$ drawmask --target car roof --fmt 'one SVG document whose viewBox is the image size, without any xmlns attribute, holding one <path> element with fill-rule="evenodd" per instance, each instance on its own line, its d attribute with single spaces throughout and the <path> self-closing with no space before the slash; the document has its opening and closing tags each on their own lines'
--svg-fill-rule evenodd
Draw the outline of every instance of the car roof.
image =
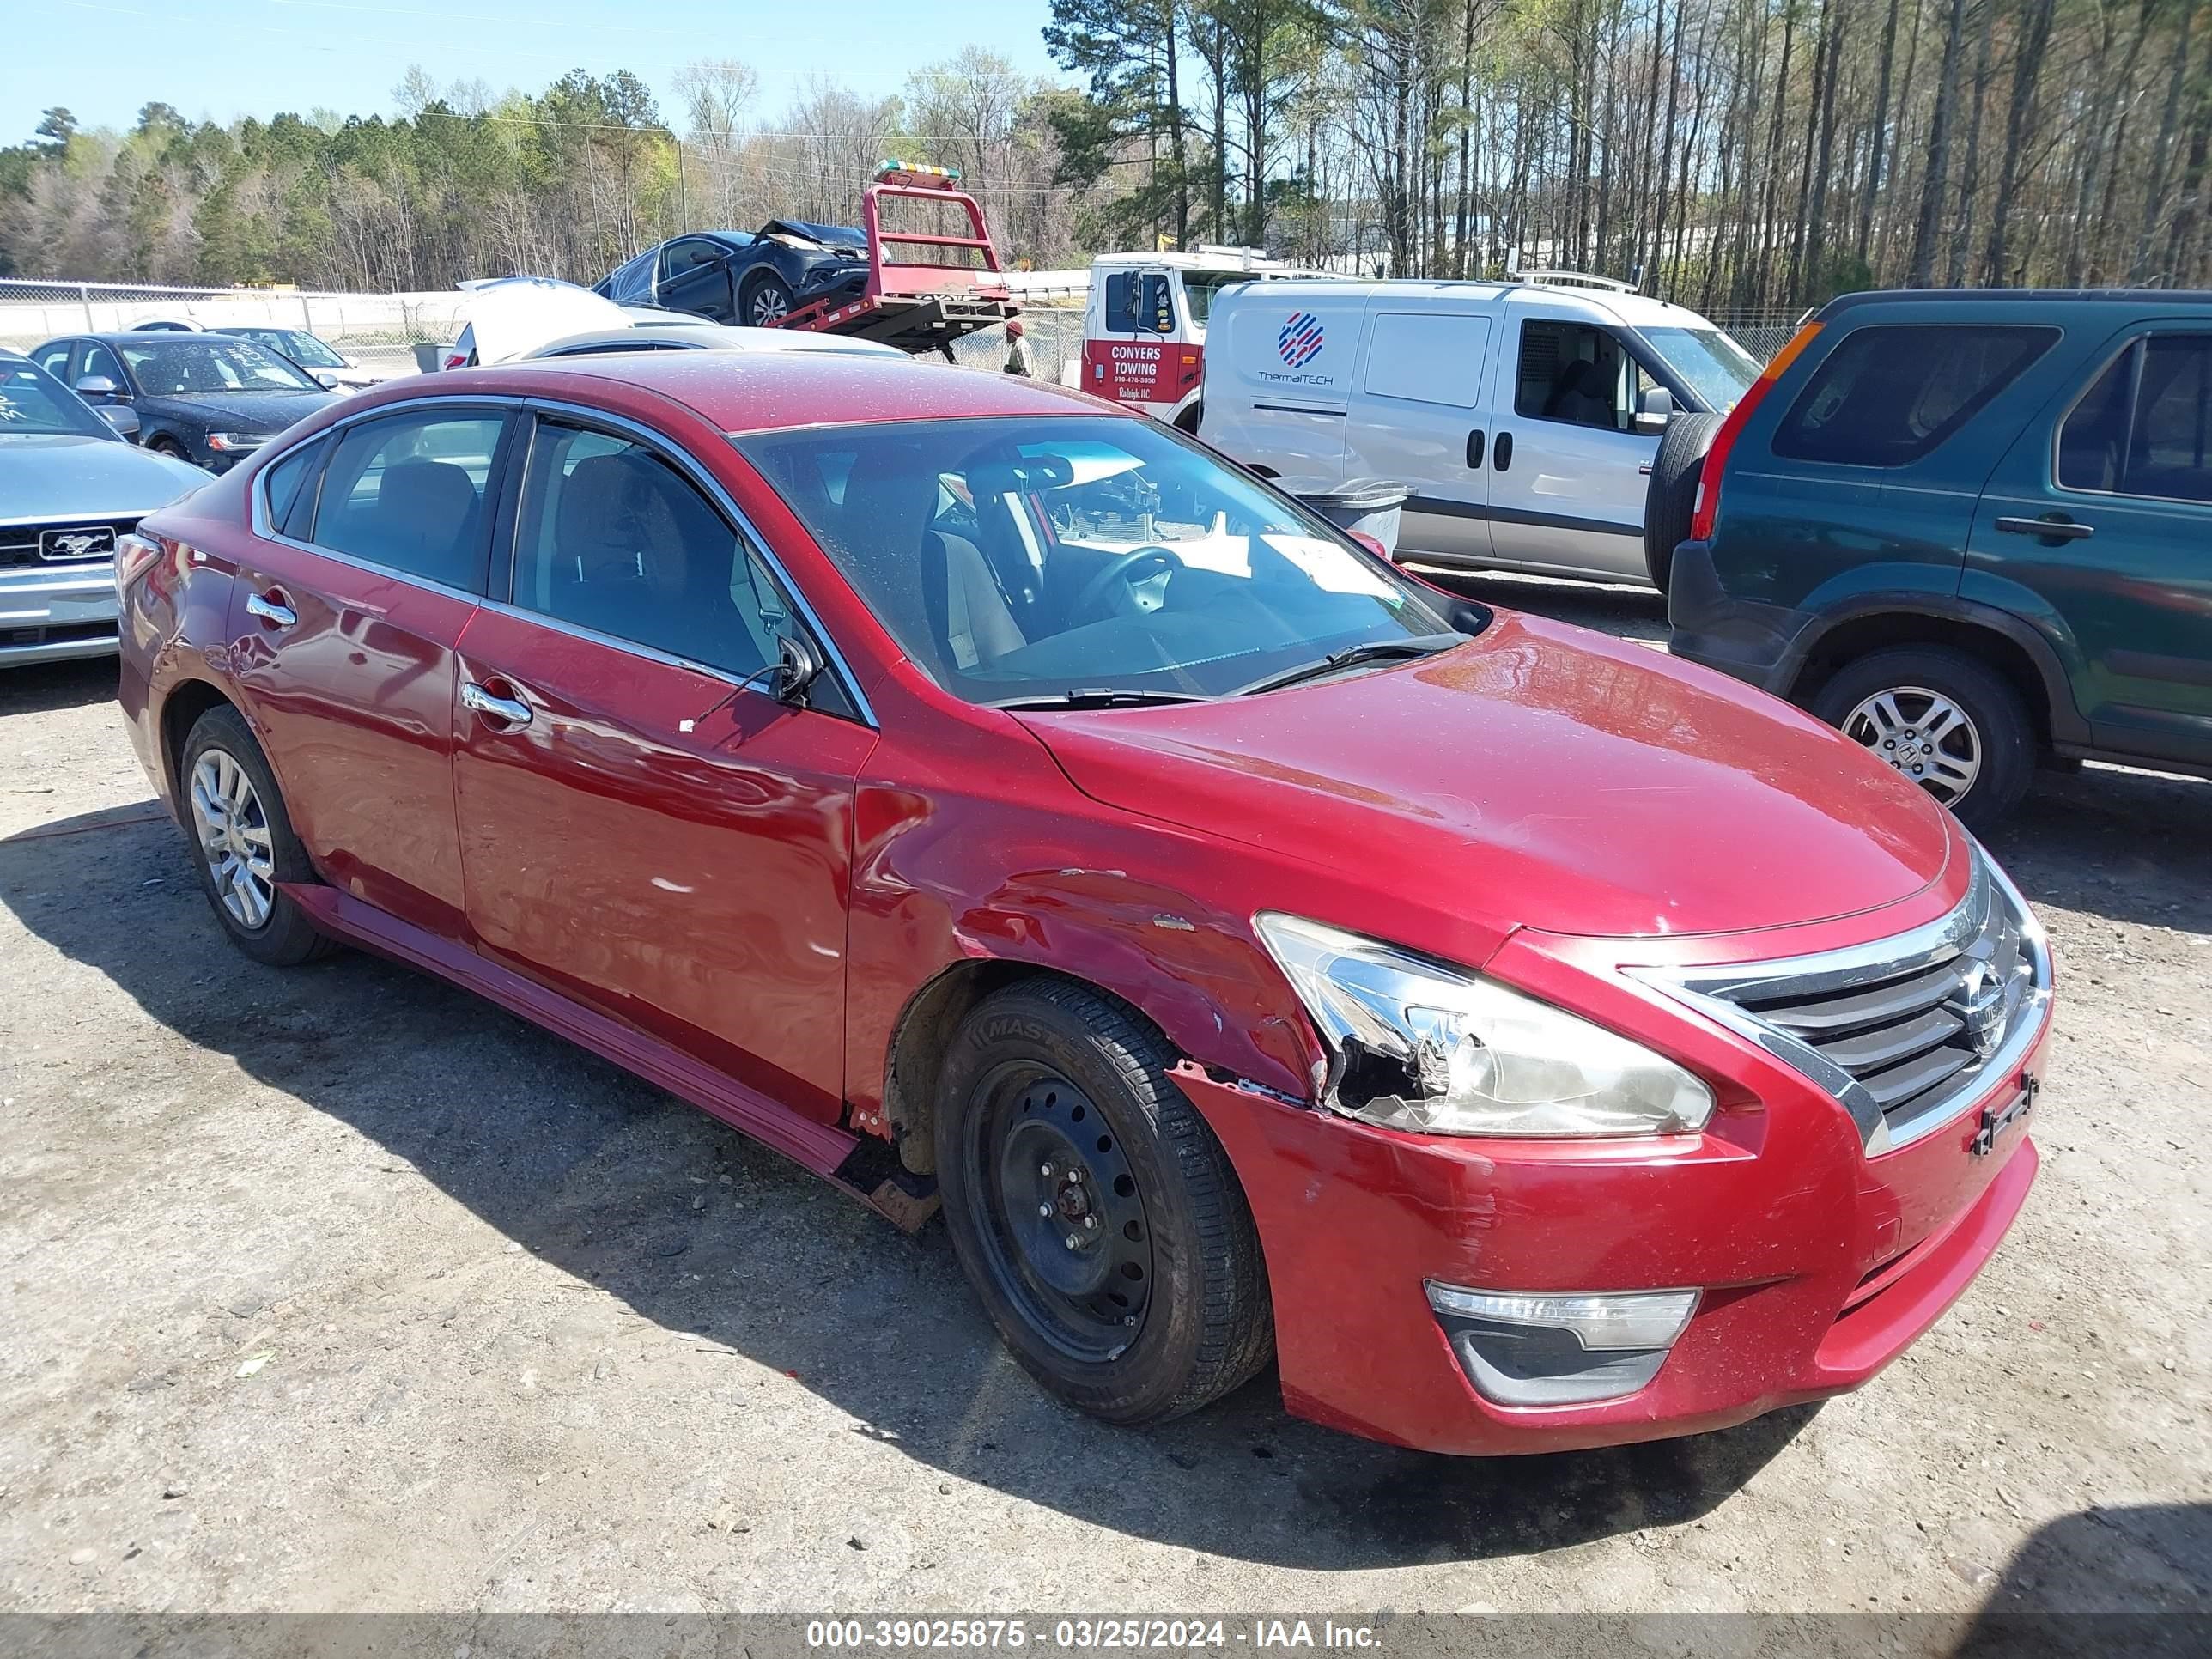
<svg viewBox="0 0 2212 1659">
<path fill-rule="evenodd" d="M 826 351 L 752 353 L 683 349 L 514 362 L 437 376 L 441 389 L 458 392 L 496 383 L 529 392 L 529 382 L 553 377 L 595 380 L 659 393 L 728 433 L 753 433 L 814 425 L 1008 416 L 1147 418 L 1048 383 L 910 358 Z"/>
<path fill-rule="evenodd" d="M 1935 303 L 1958 306 L 2087 303 L 2193 308 L 2212 304 L 2212 290 L 2109 288 L 2020 288 L 2016 289 L 1944 289 L 1869 290 L 1841 295 L 1829 301 L 1817 314 L 1826 316 L 1867 306 Z"/>
</svg>

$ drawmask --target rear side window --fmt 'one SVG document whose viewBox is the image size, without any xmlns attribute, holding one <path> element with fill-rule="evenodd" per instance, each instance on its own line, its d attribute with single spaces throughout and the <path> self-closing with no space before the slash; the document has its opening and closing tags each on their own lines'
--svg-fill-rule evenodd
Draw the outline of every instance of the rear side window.
<svg viewBox="0 0 2212 1659">
<path fill-rule="evenodd" d="M 264 486 L 266 492 L 269 525 L 281 534 L 301 535 L 313 511 L 312 491 L 304 488 L 313 477 L 325 446 L 319 440 L 301 445 L 280 459 L 270 468 Z"/>
<path fill-rule="evenodd" d="M 2051 328 L 1941 325 L 1869 326 L 1850 332 L 1818 368 L 1776 431 L 1771 447 L 1777 456 L 1828 464 L 1887 467 L 1907 465 L 1932 453 L 2055 343 L 2060 332 Z"/>
<path fill-rule="evenodd" d="M 2059 436 L 2057 475 L 2063 488 L 2172 500 L 2212 503 L 2212 337 L 2160 335 L 2136 343 L 2108 364 L 2067 416 Z"/>
<path fill-rule="evenodd" d="M 336 551 L 467 592 L 483 592 L 488 559 L 489 479 L 506 421 L 501 415 L 479 410 L 416 412 L 358 424 L 339 439 L 331 458 L 314 516 L 313 542 Z"/>
</svg>

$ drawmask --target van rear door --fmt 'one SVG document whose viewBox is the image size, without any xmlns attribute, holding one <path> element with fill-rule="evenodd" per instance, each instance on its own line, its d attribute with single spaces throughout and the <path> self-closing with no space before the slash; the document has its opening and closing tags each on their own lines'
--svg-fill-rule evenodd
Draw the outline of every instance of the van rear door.
<svg viewBox="0 0 2212 1659">
<path fill-rule="evenodd" d="M 1400 539 L 1402 550 L 1452 560 L 1486 561 L 1492 551 L 1487 459 L 1491 425 L 1484 409 L 1493 326 L 1491 304 L 1482 300 L 1429 304 L 1384 295 L 1370 305 L 1346 431 L 1346 474 L 1397 480 L 1410 491 Z"/>
</svg>

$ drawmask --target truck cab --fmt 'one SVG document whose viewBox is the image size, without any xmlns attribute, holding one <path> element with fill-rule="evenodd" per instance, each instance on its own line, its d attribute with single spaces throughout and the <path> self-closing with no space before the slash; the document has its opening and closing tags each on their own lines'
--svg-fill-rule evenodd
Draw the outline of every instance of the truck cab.
<svg viewBox="0 0 2212 1659">
<path fill-rule="evenodd" d="M 1081 389 L 1146 412 L 1188 431 L 1198 430 L 1206 329 L 1215 301 L 1225 292 L 1256 280 L 1328 275 L 1271 258 L 1259 250 L 1200 244 L 1188 252 L 1101 254 L 1092 264 L 1080 368 Z"/>
</svg>

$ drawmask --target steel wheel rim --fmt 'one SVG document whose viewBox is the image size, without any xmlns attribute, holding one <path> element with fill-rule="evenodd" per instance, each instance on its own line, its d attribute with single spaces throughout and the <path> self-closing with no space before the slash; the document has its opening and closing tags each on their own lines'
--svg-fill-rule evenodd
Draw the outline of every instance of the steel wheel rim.
<svg viewBox="0 0 2212 1659">
<path fill-rule="evenodd" d="M 246 931 L 258 931 L 268 922 L 274 903 L 273 842 L 265 811 L 245 769 L 227 751 L 213 748 L 204 752 L 193 765 L 189 795 L 196 834 L 217 899 L 232 920 Z"/>
<path fill-rule="evenodd" d="M 1055 1070 L 1030 1062 L 1012 1062 L 996 1068 L 979 1087 L 982 1109 L 969 1115 L 966 1171 L 979 1200 L 979 1229 L 987 1271 L 1029 1327 L 1069 1358 L 1092 1364 L 1109 1363 L 1136 1340 L 1145 1325 L 1155 1273 L 1152 1231 L 1134 1172 L 1114 1129 L 1086 1094 Z"/>
<path fill-rule="evenodd" d="M 1840 729 L 1948 807 L 1954 806 L 1971 791 L 1983 767 L 1984 748 L 1978 728 L 1954 700 L 1926 687 L 1899 685 L 1863 698 L 1846 716 Z"/>
<path fill-rule="evenodd" d="M 770 285 L 754 295 L 751 307 L 752 319 L 756 325 L 764 325 L 780 322 L 789 312 L 788 298 L 781 289 Z"/>
</svg>

